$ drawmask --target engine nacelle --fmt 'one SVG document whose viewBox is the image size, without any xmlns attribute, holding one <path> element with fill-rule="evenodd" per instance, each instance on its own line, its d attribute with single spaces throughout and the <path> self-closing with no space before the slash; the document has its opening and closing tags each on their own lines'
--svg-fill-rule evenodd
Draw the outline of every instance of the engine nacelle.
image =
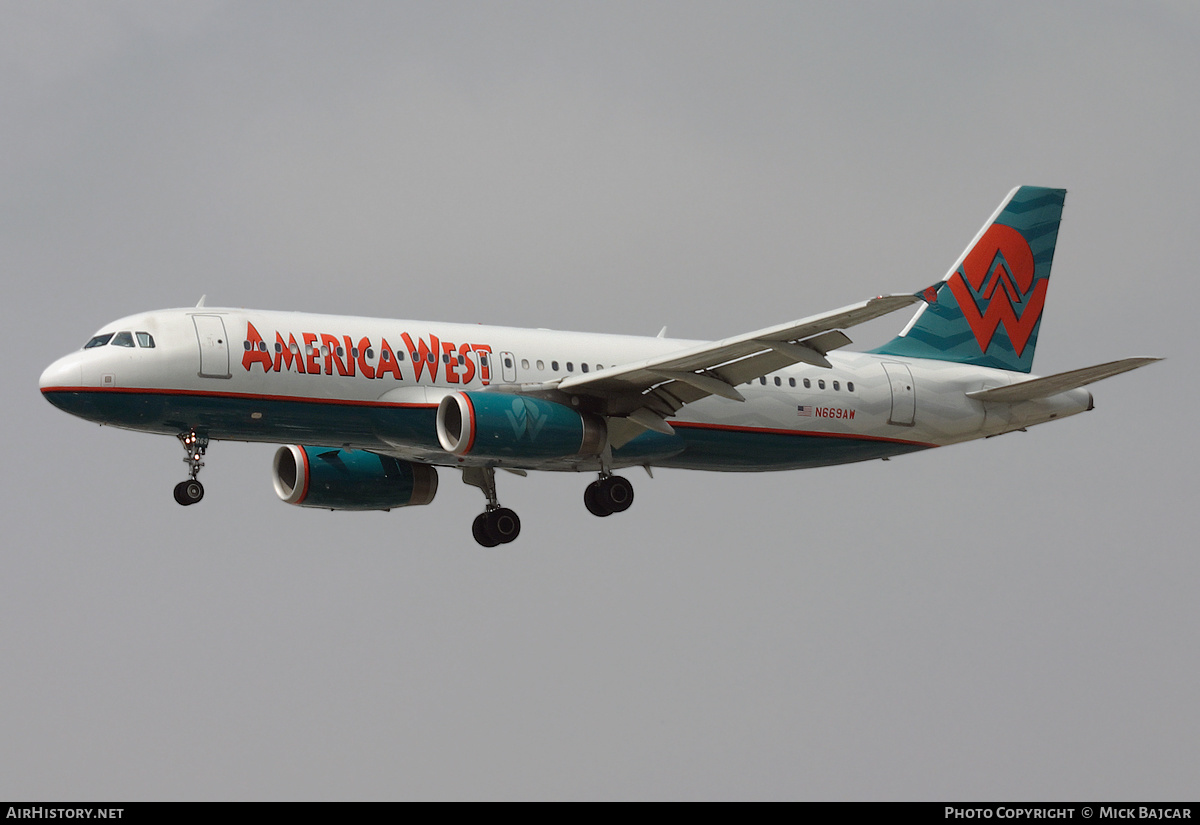
<svg viewBox="0 0 1200 825">
<path fill-rule="evenodd" d="M 283 446 L 276 452 L 273 463 L 273 479 L 276 492 L 284 502 L 298 506 L 344 510 L 386 510 L 396 507 L 427 505 L 434 499 L 438 484 L 437 472 L 433 466 L 416 464 L 367 451 L 305 446 Z"/>
<path fill-rule="evenodd" d="M 501 393 L 456 392 L 444 397 L 439 404 L 436 421 L 438 439 L 443 449 L 453 454 L 503 458 L 562 458 L 580 455 L 597 455 L 604 448 L 607 430 L 602 419 L 593 415 L 579 412 L 561 404 L 521 395 Z"/>
</svg>

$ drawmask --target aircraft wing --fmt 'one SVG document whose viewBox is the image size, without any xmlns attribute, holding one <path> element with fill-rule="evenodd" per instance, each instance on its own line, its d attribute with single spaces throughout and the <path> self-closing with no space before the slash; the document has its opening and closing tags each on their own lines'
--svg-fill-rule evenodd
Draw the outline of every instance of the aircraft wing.
<svg viewBox="0 0 1200 825">
<path fill-rule="evenodd" d="M 881 296 L 827 313 L 688 348 L 669 354 L 588 374 L 568 377 L 558 384 L 559 391 L 594 399 L 605 415 L 625 417 L 638 425 L 633 434 L 644 428 L 669 433 L 673 430 L 665 420 L 687 404 L 713 394 L 739 401 L 744 400 L 735 386 L 799 362 L 829 368 L 825 353 L 851 343 L 841 329 L 860 324 L 924 300 L 920 293 Z"/>
</svg>

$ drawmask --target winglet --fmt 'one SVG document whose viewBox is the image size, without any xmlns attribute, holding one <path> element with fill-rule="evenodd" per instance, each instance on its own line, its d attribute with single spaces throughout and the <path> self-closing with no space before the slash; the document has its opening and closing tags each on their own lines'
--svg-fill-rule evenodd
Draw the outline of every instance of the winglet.
<svg viewBox="0 0 1200 825">
<path fill-rule="evenodd" d="M 936 304 L 938 301 L 938 294 L 939 288 L 946 282 L 941 281 L 913 294 L 928 305 Z"/>
</svg>

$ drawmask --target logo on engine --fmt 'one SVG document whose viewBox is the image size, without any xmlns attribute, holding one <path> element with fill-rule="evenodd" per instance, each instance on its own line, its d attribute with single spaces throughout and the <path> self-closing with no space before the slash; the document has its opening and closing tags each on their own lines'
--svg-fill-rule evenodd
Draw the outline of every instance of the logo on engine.
<svg viewBox="0 0 1200 825">
<path fill-rule="evenodd" d="M 512 400 L 511 411 L 506 411 L 506 415 L 517 439 L 521 438 L 523 434 L 528 436 L 530 442 L 536 441 L 539 434 L 548 419 L 548 415 L 542 413 L 533 405 L 526 405 L 522 398 L 517 397 Z"/>
<path fill-rule="evenodd" d="M 1048 278 L 1035 279 L 1035 265 L 1032 250 L 1019 230 L 1000 224 L 993 224 L 967 254 L 960 268 L 947 282 L 982 351 L 987 351 L 998 328 L 1003 325 L 1016 355 L 1020 357 L 1040 318 L 1048 286 Z"/>
</svg>

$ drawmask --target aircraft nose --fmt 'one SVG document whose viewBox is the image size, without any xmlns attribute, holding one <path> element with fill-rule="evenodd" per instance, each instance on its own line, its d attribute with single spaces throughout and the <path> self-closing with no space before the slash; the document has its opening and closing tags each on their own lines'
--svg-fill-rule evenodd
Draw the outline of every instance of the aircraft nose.
<svg viewBox="0 0 1200 825">
<path fill-rule="evenodd" d="M 72 354 L 56 361 L 44 370 L 40 377 L 39 382 L 40 389 L 44 392 L 55 389 L 66 388 L 76 388 L 82 385 L 82 368 L 77 358 Z"/>
</svg>

